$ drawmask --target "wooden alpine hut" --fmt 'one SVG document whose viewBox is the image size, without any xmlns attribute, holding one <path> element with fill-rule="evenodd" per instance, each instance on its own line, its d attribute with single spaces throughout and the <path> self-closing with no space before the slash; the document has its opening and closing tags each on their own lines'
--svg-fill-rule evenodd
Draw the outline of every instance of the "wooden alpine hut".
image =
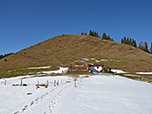
<svg viewBox="0 0 152 114">
<path fill-rule="evenodd" d="M 72 72 L 85 72 L 89 71 L 89 64 L 86 62 L 82 60 L 77 60 L 79 61 L 76 61 L 70 64 L 69 66 L 69 70 L 67 71 Z"/>
</svg>

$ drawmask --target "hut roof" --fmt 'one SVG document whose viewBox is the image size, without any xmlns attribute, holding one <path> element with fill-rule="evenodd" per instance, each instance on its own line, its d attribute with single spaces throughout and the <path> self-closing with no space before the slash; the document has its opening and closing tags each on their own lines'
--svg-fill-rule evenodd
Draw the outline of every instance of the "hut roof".
<svg viewBox="0 0 152 114">
<path fill-rule="evenodd" d="M 104 64 L 102 63 L 94 63 L 93 66 L 104 66 Z"/>
</svg>

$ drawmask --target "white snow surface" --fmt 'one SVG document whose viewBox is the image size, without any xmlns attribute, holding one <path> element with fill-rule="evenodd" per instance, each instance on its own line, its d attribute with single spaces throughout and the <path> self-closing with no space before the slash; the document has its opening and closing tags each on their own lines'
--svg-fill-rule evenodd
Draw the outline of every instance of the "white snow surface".
<svg viewBox="0 0 152 114">
<path fill-rule="evenodd" d="M 112 72 L 117 73 L 127 73 L 125 72 L 124 71 L 115 69 L 111 69 Z"/>
<path fill-rule="evenodd" d="M 24 87 L 22 86 L 15 87 L 11 85 L 13 84 L 20 83 L 20 78 L 16 78 L 0 79 L 0 114 L 151 114 L 152 110 L 152 85 L 148 83 L 144 82 L 137 81 L 122 77 L 113 75 L 100 74 L 102 75 L 93 75 L 88 77 L 84 75 L 82 75 L 78 78 L 76 83 L 76 87 L 72 77 L 68 76 L 59 76 L 53 77 L 49 76 L 45 77 L 31 77 L 23 79 L 23 82 L 29 85 Z M 38 82 L 38 80 L 40 84 L 49 82 L 48 88 L 41 87 L 37 90 L 35 86 Z M 60 84 L 55 86 L 54 85 L 54 80 Z M 5 80 L 7 80 L 7 85 L 3 85 Z M 32 95 L 26 95 L 31 91 Z"/>
<path fill-rule="evenodd" d="M 136 74 L 152 74 L 152 72 L 136 72 Z"/>
<path fill-rule="evenodd" d="M 61 74 L 67 72 L 68 68 L 69 67 L 60 67 L 59 70 L 51 71 L 44 71 L 38 73 L 51 74 Z"/>
<path fill-rule="evenodd" d="M 101 61 L 109 61 L 106 59 L 101 59 Z"/>
<path fill-rule="evenodd" d="M 30 67 L 26 69 L 44 69 L 51 68 L 51 66 L 45 66 L 43 67 Z"/>
<path fill-rule="evenodd" d="M 96 62 L 101 62 L 98 60 L 96 60 Z"/>
</svg>

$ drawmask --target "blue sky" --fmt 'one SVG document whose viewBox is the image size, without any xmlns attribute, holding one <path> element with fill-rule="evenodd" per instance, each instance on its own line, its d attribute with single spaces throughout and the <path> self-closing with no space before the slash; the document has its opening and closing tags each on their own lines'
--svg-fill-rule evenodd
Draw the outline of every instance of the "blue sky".
<svg viewBox="0 0 152 114">
<path fill-rule="evenodd" d="M 152 41 L 152 6 L 151 8 L 152 1 L 148 0 L 0 0 L 0 54 L 3 54 L 12 52 L 16 52 L 33 45 L 37 43 L 41 42 L 55 36 L 63 34 L 75 34 L 83 32 L 89 32 L 90 29 L 103 34 L 104 32 L 114 38 L 115 41 L 120 42 L 121 37 L 127 36 L 136 39 L 138 43 L 141 41 L 146 41 L 150 44 Z"/>
</svg>

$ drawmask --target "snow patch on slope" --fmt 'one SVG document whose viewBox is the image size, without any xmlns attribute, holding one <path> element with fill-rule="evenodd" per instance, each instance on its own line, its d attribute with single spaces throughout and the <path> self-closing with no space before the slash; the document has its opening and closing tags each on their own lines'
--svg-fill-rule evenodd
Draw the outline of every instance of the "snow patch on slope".
<svg viewBox="0 0 152 114">
<path fill-rule="evenodd" d="M 117 73 L 127 73 L 123 71 L 123 70 L 111 69 L 112 72 Z"/>
<path fill-rule="evenodd" d="M 152 72 L 136 72 L 136 74 L 152 74 Z"/>
<path fill-rule="evenodd" d="M 30 67 L 26 69 L 47 69 L 52 67 L 50 66 L 45 66 L 43 67 Z"/>
<path fill-rule="evenodd" d="M 44 71 L 38 73 L 49 74 L 60 74 L 64 73 L 68 71 L 68 67 L 60 67 L 59 70 L 51 71 Z"/>
</svg>

